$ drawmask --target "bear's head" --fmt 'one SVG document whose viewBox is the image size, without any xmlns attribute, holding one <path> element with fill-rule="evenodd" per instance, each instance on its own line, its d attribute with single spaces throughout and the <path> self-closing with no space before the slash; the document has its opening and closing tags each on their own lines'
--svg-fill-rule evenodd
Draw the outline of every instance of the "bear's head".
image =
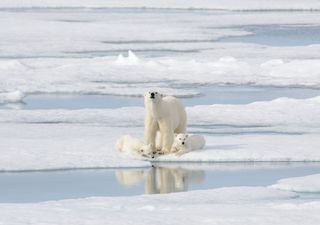
<svg viewBox="0 0 320 225">
<path fill-rule="evenodd" d="M 154 103 L 158 102 L 162 99 L 163 95 L 156 91 L 149 91 L 145 93 L 144 96 L 145 101 L 149 102 L 153 102 Z"/>
<path fill-rule="evenodd" d="M 147 144 L 149 145 L 142 145 L 139 150 L 139 154 L 145 157 L 152 158 L 153 154 L 153 149 L 151 144 Z"/>
<path fill-rule="evenodd" d="M 185 145 L 187 140 L 189 136 L 188 134 L 181 133 L 179 134 L 175 134 L 175 136 L 174 143 L 177 145 L 185 146 L 183 145 Z"/>
</svg>

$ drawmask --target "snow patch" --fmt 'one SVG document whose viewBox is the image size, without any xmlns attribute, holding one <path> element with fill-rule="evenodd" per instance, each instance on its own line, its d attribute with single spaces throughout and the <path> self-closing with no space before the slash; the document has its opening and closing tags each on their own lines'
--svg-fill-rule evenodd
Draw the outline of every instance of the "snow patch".
<svg viewBox="0 0 320 225">
<path fill-rule="evenodd" d="M 117 64 L 122 65 L 133 65 L 139 63 L 139 59 L 133 52 L 129 50 L 128 53 L 128 57 L 124 57 L 121 53 L 118 57 L 116 61 Z"/>
<path fill-rule="evenodd" d="M 25 94 L 23 92 L 19 91 L 11 91 L 13 92 L 1 93 L 0 91 L 0 104 L 14 103 L 21 102 L 25 96 Z"/>
</svg>

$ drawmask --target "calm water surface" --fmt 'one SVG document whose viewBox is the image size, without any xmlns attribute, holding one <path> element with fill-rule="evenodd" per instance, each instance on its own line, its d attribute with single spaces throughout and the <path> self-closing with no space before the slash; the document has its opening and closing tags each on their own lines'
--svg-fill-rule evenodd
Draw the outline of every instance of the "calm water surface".
<svg viewBox="0 0 320 225">
<path fill-rule="evenodd" d="M 246 104 L 258 101 L 269 101 L 278 98 L 285 97 L 301 99 L 314 97 L 316 96 L 320 96 L 320 89 L 296 88 L 257 87 L 243 86 L 204 86 L 196 88 L 196 90 L 203 94 L 192 98 L 183 98 L 182 100 L 186 106 L 218 104 Z M 95 108 L 114 108 L 134 106 L 143 106 L 143 97 L 127 97 L 123 96 L 101 95 L 66 95 L 60 94 L 56 95 L 52 94 L 41 94 L 37 95 L 30 95 L 25 98 L 23 103 L 8 105 L 0 105 L 0 108 L 8 108 L 35 109 L 55 109 L 59 108 L 68 109 Z"/>
<path fill-rule="evenodd" d="M 150 168 L 136 169 L 103 169 L 81 170 L 42 171 L 34 172 L 0 172 L 0 202 L 35 202 L 95 196 L 127 196 L 145 194 L 153 194 L 166 193 L 236 186 L 266 186 L 274 184 L 280 179 L 289 177 L 310 175 L 311 174 L 320 173 L 320 163 L 216 163 L 208 164 L 195 163 L 191 164 L 157 164 Z M 320 194 L 314 194 L 311 198 L 320 198 Z"/>
</svg>

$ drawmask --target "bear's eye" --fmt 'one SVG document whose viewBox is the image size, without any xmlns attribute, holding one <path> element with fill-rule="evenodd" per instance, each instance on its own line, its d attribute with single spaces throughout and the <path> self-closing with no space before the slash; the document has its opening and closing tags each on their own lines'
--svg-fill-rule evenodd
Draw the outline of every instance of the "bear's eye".
<svg viewBox="0 0 320 225">
<path fill-rule="evenodd" d="M 181 140 L 181 138 L 178 139 Z"/>
<path fill-rule="evenodd" d="M 144 150 L 142 149 L 139 151 L 144 152 Z"/>
</svg>

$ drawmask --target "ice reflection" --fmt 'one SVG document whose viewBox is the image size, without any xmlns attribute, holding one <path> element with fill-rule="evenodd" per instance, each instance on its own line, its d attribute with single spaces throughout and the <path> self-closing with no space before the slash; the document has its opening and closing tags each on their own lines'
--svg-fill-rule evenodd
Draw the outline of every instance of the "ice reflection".
<svg viewBox="0 0 320 225">
<path fill-rule="evenodd" d="M 203 170 L 192 170 L 181 168 L 153 167 L 148 170 L 134 170 L 136 171 L 120 170 L 116 171 L 116 177 L 119 183 L 124 186 L 128 187 L 144 183 L 145 189 L 145 194 L 152 194 L 167 193 L 176 192 L 187 191 L 190 184 L 195 184 L 204 182 L 205 174 Z"/>
</svg>

